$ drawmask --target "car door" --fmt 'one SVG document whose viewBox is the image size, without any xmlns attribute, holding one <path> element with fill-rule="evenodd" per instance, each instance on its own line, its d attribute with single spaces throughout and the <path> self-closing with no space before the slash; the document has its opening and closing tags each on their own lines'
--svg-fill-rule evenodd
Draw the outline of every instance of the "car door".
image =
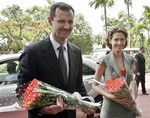
<svg viewBox="0 0 150 118">
<path fill-rule="evenodd" d="M 1 79 L 0 86 L 0 107 L 9 106 L 13 104 L 17 101 L 15 90 L 16 89 L 17 77 L 18 73 L 17 70 L 18 66 L 18 62 L 17 61 L 9 60 L 7 61 L 1 62 L 0 65 L 0 81 Z"/>
</svg>

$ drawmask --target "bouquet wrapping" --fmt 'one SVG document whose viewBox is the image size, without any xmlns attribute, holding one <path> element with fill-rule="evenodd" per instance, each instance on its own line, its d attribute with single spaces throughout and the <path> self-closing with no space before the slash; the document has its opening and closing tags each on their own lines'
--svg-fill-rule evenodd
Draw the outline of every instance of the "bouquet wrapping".
<svg viewBox="0 0 150 118">
<path fill-rule="evenodd" d="M 106 81 L 106 82 L 104 86 L 104 87 L 106 90 L 114 95 L 119 99 L 123 99 L 127 98 L 128 102 L 123 104 L 121 104 L 130 110 L 134 113 L 135 113 L 136 116 L 141 116 L 141 113 L 137 107 L 137 106 L 132 94 L 131 93 L 125 79 L 122 77 L 116 77 L 114 78 Z"/>
<path fill-rule="evenodd" d="M 74 109 L 79 108 L 92 109 L 96 106 L 100 106 L 100 103 L 89 102 L 82 100 L 82 99 L 79 93 L 76 92 L 72 94 L 48 84 L 43 82 L 36 79 L 33 79 L 26 89 L 22 99 L 22 105 L 23 109 L 27 110 L 41 107 L 45 106 L 52 105 L 56 104 L 56 99 L 59 97 L 61 97 L 63 100 L 64 105 L 66 109 Z"/>
</svg>

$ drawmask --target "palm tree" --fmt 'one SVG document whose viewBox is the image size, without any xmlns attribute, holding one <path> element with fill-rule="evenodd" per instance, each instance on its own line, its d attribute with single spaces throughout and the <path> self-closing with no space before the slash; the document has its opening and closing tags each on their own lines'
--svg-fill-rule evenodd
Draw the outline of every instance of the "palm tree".
<svg viewBox="0 0 150 118">
<path fill-rule="evenodd" d="M 130 5 L 132 8 L 132 0 L 124 0 L 125 3 L 127 7 L 128 17 L 129 19 L 130 15 Z"/>
<path fill-rule="evenodd" d="M 105 26 L 105 30 L 107 34 L 107 7 L 112 7 L 114 4 L 114 0 L 94 0 L 89 2 L 90 7 L 95 6 L 95 10 L 96 9 L 100 7 L 104 8 L 104 12 Z"/>
<path fill-rule="evenodd" d="M 148 6 L 143 6 L 144 10 L 142 17 L 139 21 L 143 21 L 142 22 L 145 27 L 144 29 L 147 31 L 148 43 L 148 47 L 150 44 L 150 7 Z"/>
<path fill-rule="evenodd" d="M 127 7 L 128 17 L 128 29 L 130 29 L 130 7 L 132 7 L 132 0 L 124 0 L 124 4 L 125 3 Z M 130 48 L 130 31 L 129 34 L 129 38 L 128 45 Z"/>
<path fill-rule="evenodd" d="M 134 32 L 134 36 L 133 34 L 134 40 L 133 39 L 134 43 L 135 44 L 131 44 L 135 46 L 140 46 L 138 45 L 143 46 L 144 45 L 145 39 L 143 35 L 144 29 L 145 29 L 145 25 L 141 23 L 141 25 L 138 21 L 137 25 L 136 23 L 134 27 L 133 26 L 133 31 L 131 32 Z"/>
</svg>

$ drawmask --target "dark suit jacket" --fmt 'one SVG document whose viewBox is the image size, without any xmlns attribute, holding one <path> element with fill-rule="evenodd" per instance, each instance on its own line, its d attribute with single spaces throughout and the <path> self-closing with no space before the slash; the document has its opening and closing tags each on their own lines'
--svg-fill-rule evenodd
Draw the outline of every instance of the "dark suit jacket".
<svg viewBox="0 0 150 118">
<path fill-rule="evenodd" d="M 136 73 L 140 72 L 141 74 L 145 74 L 145 59 L 143 55 L 139 52 L 139 54 L 138 52 L 135 56 L 136 60 L 136 66 L 135 71 Z"/>
<path fill-rule="evenodd" d="M 69 42 L 68 42 L 67 46 L 68 46 L 69 69 L 69 76 L 68 81 L 69 81 L 67 86 L 65 86 L 62 78 L 63 78 L 61 73 L 59 63 L 56 55 L 50 40 L 49 37 L 46 38 L 31 45 L 25 48 L 25 50 L 21 56 L 20 57 L 20 63 L 19 67 L 20 71 L 18 78 L 18 89 L 20 84 L 21 85 L 30 81 L 34 78 L 36 78 L 42 81 L 47 83 L 64 90 L 69 92 L 72 93 L 75 91 L 77 91 L 82 95 L 87 95 L 86 92 L 84 85 L 83 87 L 82 76 L 82 61 L 81 52 L 79 48 L 73 44 Z M 68 110 L 60 113 L 56 115 L 48 115 L 38 116 L 38 109 L 34 109 L 29 111 L 29 118 L 75 118 L 75 111 L 73 110 Z"/>
</svg>

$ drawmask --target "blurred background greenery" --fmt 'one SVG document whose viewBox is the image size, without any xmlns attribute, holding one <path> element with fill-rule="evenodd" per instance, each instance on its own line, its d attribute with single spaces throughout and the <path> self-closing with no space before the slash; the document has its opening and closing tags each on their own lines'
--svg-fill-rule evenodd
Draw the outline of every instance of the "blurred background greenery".
<svg viewBox="0 0 150 118">
<path fill-rule="evenodd" d="M 109 29 L 116 25 L 121 25 L 125 27 L 128 31 L 129 35 L 128 42 L 128 47 L 133 48 L 137 48 L 144 45 L 146 49 L 145 58 L 146 56 L 146 71 L 150 73 L 150 58 L 149 54 L 150 50 L 150 8 L 149 6 L 143 6 L 143 12 L 141 17 L 137 19 L 134 15 L 130 13 L 130 9 L 132 6 L 132 0 L 124 0 L 124 4 L 127 8 L 127 10 L 125 11 L 119 11 L 117 17 L 108 17 L 107 14 L 107 9 L 113 7 L 115 3 L 115 0 L 91 0 L 89 3 L 89 7 L 93 7 L 96 9 L 100 7 L 104 10 L 99 12 L 103 12 L 103 14 L 100 18 L 100 20 L 104 23 L 103 26 L 103 31 L 98 34 L 93 34 L 92 29 L 90 25 L 84 17 L 84 15 L 80 13 L 75 15 L 74 29 L 71 35 L 69 40 L 77 45 L 81 48 L 83 54 L 90 55 L 92 54 L 94 49 L 98 47 L 105 48 L 106 46 L 105 41 L 105 37 Z M 54 0 L 46 0 L 47 2 L 47 6 L 40 7 L 35 5 L 30 8 L 24 9 L 22 9 L 19 5 L 15 4 L 8 6 L 0 11 L 0 54 L 7 53 L 17 53 L 23 50 L 25 46 L 30 44 L 45 37 L 50 34 L 51 28 L 47 21 L 47 17 L 49 16 L 49 12 L 50 12 L 49 8 L 51 4 L 55 2 Z M 93 18 L 93 22 L 95 22 L 94 20 Z M 92 13 L 91 16 L 92 18 Z"/>
</svg>

